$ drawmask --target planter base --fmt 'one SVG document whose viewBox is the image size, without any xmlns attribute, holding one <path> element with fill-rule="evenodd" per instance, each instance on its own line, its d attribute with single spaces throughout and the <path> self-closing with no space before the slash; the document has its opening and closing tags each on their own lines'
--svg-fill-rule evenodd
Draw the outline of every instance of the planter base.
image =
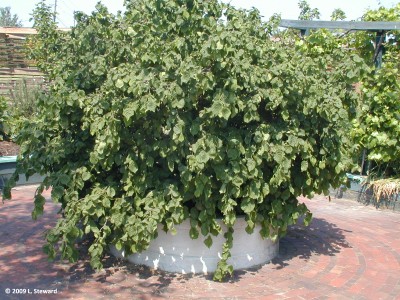
<svg viewBox="0 0 400 300">
<path fill-rule="evenodd" d="M 215 272 L 222 252 L 222 246 L 225 241 L 223 234 L 213 238 L 213 243 L 211 248 L 207 248 L 203 242 L 204 238 L 200 238 L 193 240 L 189 237 L 190 224 L 187 220 L 181 224 L 175 226 L 177 234 L 173 236 L 170 232 L 166 233 L 159 228 L 159 234 L 157 238 L 150 243 L 150 247 L 141 253 L 133 254 L 126 257 L 123 251 L 118 251 L 114 246 L 110 247 L 111 253 L 117 257 L 126 259 L 133 263 L 150 267 L 156 269 L 160 269 L 165 271 L 185 274 L 190 273 L 201 273 L 205 274 Z M 247 225 L 244 219 L 237 219 L 234 229 L 233 247 L 231 250 L 231 257 L 227 262 L 233 266 L 235 270 L 239 269 L 248 268 L 268 262 L 278 254 L 279 248 L 279 242 L 273 242 L 269 239 L 263 239 L 259 233 L 260 227 L 256 227 L 252 235 L 246 233 L 245 229 Z"/>
</svg>

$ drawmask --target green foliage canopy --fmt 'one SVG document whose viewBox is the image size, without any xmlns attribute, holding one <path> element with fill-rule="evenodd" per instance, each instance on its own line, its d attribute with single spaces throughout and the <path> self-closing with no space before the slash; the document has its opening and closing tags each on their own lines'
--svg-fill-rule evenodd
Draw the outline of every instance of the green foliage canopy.
<svg viewBox="0 0 400 300">
<path fill-rule="evenodd" d="M 22 131 L 19 138 L 21 149 L 17 171 L 31 174 L 38 172 L 47 176 L 35 196 L 34 219 L 43 212 L 44 199 L 41 193 L 45 188 L 52 187 L 52 199 L 62 204 L 63 216 L 47 235 L 46 251 L 53 259 L 58 251 L 64 259 L 77 260 L 76 239 L 86 235 L 94 236 L 90 249 L 92 267 L 101 268 L 100 260 L 107 246 L 113 244 L 128 254 L 145 249 L 157 234 L 157 224 L 163 224 L 166 230 L 171 230 L 185 219 L 191 219 L 191 238 L 203 237 L 207 245 L 212 244 L 212 236 L 222 233 L 216 219 L 221 218 L 228 228 L 222 257 L 214 278 L 219 279 L 232 272 L 232 267 L 226 263 L 232 243 L 232 227 L 238 215 L 244 215 L 248 225 L 247 231 L 252 232 L 256 224 L 261 224 L 261 236 L 277 239 L 302 215 L 306 214 L 305 222 L 309 223 L 311 215 L 307 208 L 296 199 L 299 195 L 312 196 L 314 192 L 327 192 L 330 185 L 338 186 L 346 169 L 345 158 L 349 149 L 343 124 L 355 115 L 356 97 L 352 85 L 363 62 L 356 56 L 345 55 L 336 48 L 321 52 L 312 44 L 294 44 L 292 40 L 273 41 L 269 33 L 273 25 L 262 22 L 258 10 L 244 11 L 216 1 L 138 0 L 126 2 L 126 15 L 113 16 L 100 4 L 92 15 L 77 14 L 77 26 L 69 33 L 57 32 L 49 8 L 42 2 L 35 11 L 35 25 L 39 32 L 31 55 L 53 82 L 50 92 L 40 100 L 42 115 Z"/>
</svg>

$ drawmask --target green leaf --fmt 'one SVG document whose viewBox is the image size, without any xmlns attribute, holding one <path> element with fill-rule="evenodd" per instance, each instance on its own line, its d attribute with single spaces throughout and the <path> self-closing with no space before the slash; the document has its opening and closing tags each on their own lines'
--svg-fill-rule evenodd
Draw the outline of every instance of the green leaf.
<svg viewBox="0 0 400 300">
<path fill-rule="evenodd" d="M 70 180 L 69 176 L 65 174 L 61 174 L 59 177 L 59 180 L 61 184 L 66 185 L 70 182 Z"/>
<path fill-rule="evenodd" d="M 43 215 L 44 209 L 44 205 L 46 201 L 46 200 L 41 194 L 37 194 L 38 195 L 35 195 L 34 205 L 35 203 L 34 209 L 32 212 L 32 219 L 35 220 L 36 220 L 38 216 Z"/>
<path fill-rule="evenodd" d="M 91 177 L 91 173 L 89 172 L 85 169 L 82 173 L 82 178 L 84 181 L 88 181 Z"/>
<path fill-rule="evenodd" d="M 117 243 L 115 245 L 116 248 L 119 252 L 122 248 L 122 244 L 121 241 L 117 241 Z"/>
<path fill-rule="evenodd" d="M 301 166 L 301 170 L 302 172 L 307 171 L 308 167 L 308 162 L 306 161 L 302 161 Z"/>
<path fill-rule="evenodd" d="M 203 150 L 196 156 L 196 160 L 200 163 L 207 163 L 210 157 L 209 157 L 208 153 Z"/>
<path fill-rule="evenodd" d="M 312 218 L 312 214 L 309 212 L 307 212 L 305 218 L 304 217 L 304 222 L 305 226 L 309 226 L 311 224 Z"/>
<path fill-rule="evenodd" d="M 231 114 L 231 110 L 227 107 L 223 107 L 221 111 L 220 116 L 225 119 L 228 120 Z"/>
<path fill-rule="evenodd" d="M 211 248 L 211 247 L 213 243 L 212 239 L 210 235 L 208 235 L 208 237 L 204 240 L 204 244 L 209 248 Z"/>
<path fill-rule="evenodd" d="M 197 239 L 199 235 L 199 231 L 194 227 L 191 227 L 190 231 L 189 229 L 189 235 L 191 239 Z"/>
<path fill-rule="evenodd" d="M 131 123 L 132 119 L 132 118 L 135 114 L 137 110 L 138 106 L 136 102 L 130 102 L 123 110 L 123 114 L 125 121 L 125 123 L 129 125 Z"/>
<path fill-rule="evenodd" d="M 240 153 L 237 149 L 231 148 L 227 150 L 228 157 L 231 159 L 237 159 L 239 157 Z"/>
<path fill-rule="evenodd" d="M 244 182 L 242 178 L 240 177 L 242 176 L 236 175 L 232 180 L 232 182 L 235 186 L 240 187 Z"/>
<path fill-rule="evenodd" d="M 115 84 L 116 87 L 120 89 L 121 88 L 125 85 L 124 84 L 123 80 L 119 79 L 118 79 Z"/>
<path fill-rule="evenodd" d="M 248 159 L 247 162 L 247 167 L 250 173 L 252 171 L 256 168 L 256 162 L 252 159 Z"/>
<path fill-rule="evenodd" d="M 255 224 L 252 220 L 248 220 L 247 222 L 247 226 L 246 226 L 245 230 L 248 234 L 252 234 L 254 232 Z"/>
<path fill-rule="evenodd" d="M 151 97 L 147 97 L 146 100 L 147 100 L 145 104 L 145 110 L 148 111 L 155 112 L 157 108 L 157 103 L 155 98 Z"/>
<path fill-rule="evenodd" d="M 102 202 L 103 206 L 103 207 L 110 208 L 111 206 L 111 204 L 110 199 L 106 198 L 104 198 Z"/>
<path fill-rule="evenodd" d="M 241 207 L 244 213 L 249 214 L 255 210 L 255 204 L 252 200 L 248 199 L 244 199 L 242 202 Z"/>
</svg>

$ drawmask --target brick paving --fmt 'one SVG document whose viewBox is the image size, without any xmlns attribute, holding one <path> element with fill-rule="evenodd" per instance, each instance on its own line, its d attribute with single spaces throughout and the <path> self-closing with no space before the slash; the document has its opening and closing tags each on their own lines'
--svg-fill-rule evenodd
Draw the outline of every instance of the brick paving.
<svg viewBox="0 0 400 300">
<path fill-rule="evenodd" d="M 280 252 L 279 257 L 260 267 L 235 272 L 234 277 L 222 283 L 213 282 L 210 276 L 195 276 L 164 273 L 129 264 L 108 256 L 104 259 L 105 269 L 97 273 L 92 271 L 86 259 L 74 264 L 58 262 L 48 262 L 41 249 L 44 232 L 55 224 L 58 207 L 51 202 L 48 191 L 44 216 L 37 221 L 31 221 L 32 199 L 35 186 L 18 187 L 13 192 L 13 200 L 0 204 L 0 299 L 214 299 L 400 299 L 400 214 L 389 210 L 379 210 L 361 205 L 355 201 L 343 199 L 333 199 L 329 202 L 326 196 L 318 196 L 311 200 L 301 198 L 315 215 L 311 227 L 294 226 L 290 228 L 287 236 L 280 241 Z M 34 295 L 34 289 L 57 289 L 57 295 Z M 12 289 L 25 289 L 33 294 L 17 295 L 4 293 L 7 288 Z"/>
</svg>

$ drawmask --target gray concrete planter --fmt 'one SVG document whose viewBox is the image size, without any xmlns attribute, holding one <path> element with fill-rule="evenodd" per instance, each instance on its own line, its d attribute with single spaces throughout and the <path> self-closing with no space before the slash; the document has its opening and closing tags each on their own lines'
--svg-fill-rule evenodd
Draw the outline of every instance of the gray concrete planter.
<svg viewBox="0 0 400 300">
<path fill-rule="evenodd" d="M 16 170 L 16 166 L 17 156 L 3 156 L 1 157 L 0 158 L 0 189 L 3 189 L 7 182 L 15 171 Z M 38 174 L 34 174 L 33 176 L 29 177 L 28 181 L 24 175 L 20 175 L 20 177 L 17 183 L 17 185 L 35 184 L 40 183 L 43 181 L 43 177 Z"/>
<path fill-rule="evenodd" d="M 357 175 L 355 174 L 347 173 L 346 175 L 350 184 L 350 190 L 356 192 L 360 192 L 362 189 L 362 185 L 367 178 L 366 176 Z"/>
<path fill-rule="evenodd" d="M 225 241 L 223 234 L 213 238 L 213 243 L 211 248 L 207 248 L 203 242 L 204 238 L 200 237 L 194 240 L 189 237 L 190 222 L 186 220 L 181 224 L 175 226 L 178 234 L 165 233 L 159 226 L 159 234 L 157 238 L 151 242 L 149 248 L 141 253 L 126 256 L 123 251 L 119 251 L 113 246 L 110 247 L 111 253 L 116 256 L 127 260 L 133 263 L 141 265 L 145 265 L 155 269 L 160 269 L 165 271 L 185 274 L 192 273 L 200 273 L 205 274 L 215 272 L 217 264 L 220 259 L 223 244 Z M 260 227 L 256 226 L 253 234 L 248 234 L 245 230 L 247 224 L 243 218 L 238 218 L 235 224 L 234 229 L 233 247 L 231 250 L 231 257 L 227 262 L 233 265 L 234 269 L 241 269 L 248 268 L 266 263 L 272 259 L 278 254 L 279 248 L 279 241 L 274 243 L 269 239 L 263 239 L 259 233 Z M 226 227 L 221 223 L 222 228 Z"/>
</svg>

